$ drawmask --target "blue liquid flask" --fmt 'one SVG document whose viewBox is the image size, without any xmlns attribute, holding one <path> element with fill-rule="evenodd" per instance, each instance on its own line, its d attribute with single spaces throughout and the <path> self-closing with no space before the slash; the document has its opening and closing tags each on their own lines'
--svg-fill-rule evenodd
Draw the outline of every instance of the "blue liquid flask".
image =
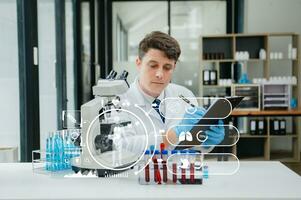
<svg viewBox="0 0 301 200">
<path fill-rule="evenodd" d="M 51 167 L 51 137 L 49 136 L 46 140 L 46 162 L 45 169 L 49 171 L 50 171 Z"/>
</svg>

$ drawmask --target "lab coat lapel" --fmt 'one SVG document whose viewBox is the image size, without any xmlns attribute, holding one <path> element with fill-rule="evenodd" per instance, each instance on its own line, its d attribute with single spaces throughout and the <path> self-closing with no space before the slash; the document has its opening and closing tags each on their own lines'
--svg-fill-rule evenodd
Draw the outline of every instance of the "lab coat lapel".
<svg viewBox="0 0 301 200">
<path fill-rule="evenodd" d="M 140 89 L 139 89 L 137 84 L 137 80 L 130 85 L 130 88 L 128 92 L 127 93 L 127 97 L 133 104 L 137 104 L 140 107 L 147 113 L 149 114 L 149 115 L 152 119 L 155 118 L 162 122 L 162 120 L 159 114 L 154 108 L 153 109 L 151 103 L 147 102 L 146 101 L 142 94 L 141 95 Z"/>
<path fill-rule="evenodd" d="M 145 109 L 145 102 L 142 95 L 139 91 L 139 89 L 138 89 L 136 84 L 135 83 L 135 82 L 130 85 L 130 88 L 127 93 L 127 98 L 130 99 L 132 104 L 136 104 L 144 109 Z"/>
<path fill-rule="evenodd" d="M 165 90 L 165 98 L 166 100 L 164 101 L 165 105 L 165 124 L 168 125 L 171 121 L 175 122 L 180 120 L 183 116 L 185 113 L 186 103 L 178 98 L 178 94 L 173 90 L 169 87 L 166 87 Z"/>
</svg>

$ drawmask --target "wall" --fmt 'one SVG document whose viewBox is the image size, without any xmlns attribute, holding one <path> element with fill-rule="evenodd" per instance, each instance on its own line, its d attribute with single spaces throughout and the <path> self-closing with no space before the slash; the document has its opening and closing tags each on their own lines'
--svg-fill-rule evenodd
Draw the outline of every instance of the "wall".
<svg viewBox="0 0 301 200">
<path fill-rule="evenodd" d="M 275 32 L 295 32 L 301 35 L 301 28 L 300 24 L 301 14 L 301 1 L 299 0 L 245 0 L 245 23 L 244 32 L 247 33 Z M 273 63 L 271 67 L 271 74 L 276 76 L 281 75 L 291 75 L 291 69 L 288 69 L 282 61 L 277 63 Z M 275 148 L 283 150 L 289 149 L 291 148 L 291 144 L 289 140 L 284 140 L 274 140 L 270 143 L 273 150 Z M 272 49 L 276 49 L 287 53 L 287 43 L 286 39 L 282 39 L 284 40 L 271 41 L 272 45 Z M 252 70 L 249 65 L 248 71 L 251 77 L 260 76 L 260 70 Z M 256 69 L 260 68 L 260 66 L 254 66 Z"/>
</svg>

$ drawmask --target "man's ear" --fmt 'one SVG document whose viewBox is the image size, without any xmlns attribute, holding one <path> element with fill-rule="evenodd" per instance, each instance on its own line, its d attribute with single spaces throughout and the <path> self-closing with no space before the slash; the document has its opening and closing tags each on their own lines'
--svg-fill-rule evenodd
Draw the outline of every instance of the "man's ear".
<svg viewBox="0 0 301 200">
<path fill-rule="evenodd" d="M 140 58 L 139 57 L 138 55 L 136 58 L 136 62 L 135 60 L 136 64 L 136 66 L 139 71 L 141 68 L 141 62 L 142 62 Z"/>
</svg>

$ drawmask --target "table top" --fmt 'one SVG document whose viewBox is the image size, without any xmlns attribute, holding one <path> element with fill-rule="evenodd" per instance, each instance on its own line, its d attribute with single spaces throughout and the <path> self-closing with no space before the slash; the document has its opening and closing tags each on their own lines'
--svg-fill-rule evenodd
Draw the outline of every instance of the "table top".
<svg viewBox="0 0 301 200">
<path fill-rule="evenodd" d="M 215 176 L 211 176 L 201 185 L 140 185 L 138 182 L 138 177 L 129 171 L 129 177 L 125 178 L 68 178 L 58 177 L 37 173 L 33 173 L 31 163 L 0 163 L 0 199 L 209 199 L 231 199 L 235 198 L 242 199 L 252 199 L 256 198 L 261 199 L 301 199 L 301 177 L 279 162 L 265 161 L 245 161 L 240 163 L 240 169 L 233 175 Z"/>
</svg>

